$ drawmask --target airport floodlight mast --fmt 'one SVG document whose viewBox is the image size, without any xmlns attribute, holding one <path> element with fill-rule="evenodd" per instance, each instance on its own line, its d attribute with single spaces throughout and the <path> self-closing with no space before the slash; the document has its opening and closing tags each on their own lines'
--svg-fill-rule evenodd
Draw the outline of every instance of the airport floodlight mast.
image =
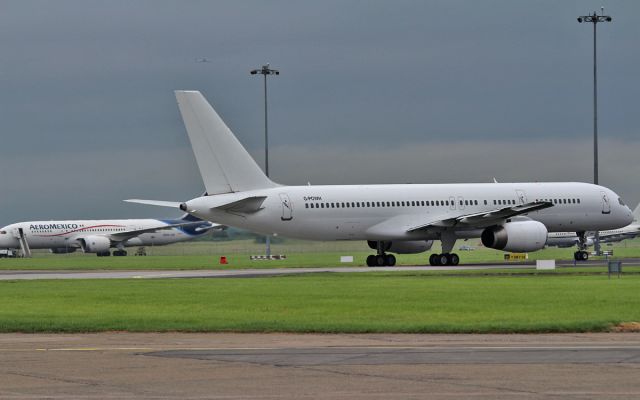
<svg viewBox="0 0 640 400">
<path fill-rule="evenodd" d="M 601 15 L 598 15 L 594 10 L 593 14 L 578 17 L 577 20 L 580 23 L 585 22 L 593 24 L 593 119 L 594 141 L 594 184 L 598 185 L 598 139 L 597 116 L 597 54 L 596 50 L 597 24 L 601 22 L 612 22 L 612 17 L 604 15 L 604 7 L 601 7 Z M 600 254 L 601 250 L 598 231 L 595 234 L 594 247 L 596 254 Z"/>
<path fill-rule="evenodd" d="M 265 64 L 259 69 L 255 69 L 250 71 L 251 75 L 261 74 L 264 78 L 264 121 L 265 143 L 265 173 L 268 178 L 269 176 L 269 169 L 268 146 L 268 128 L 267 97 L 267 75 L 278 75 L 281 73 L 279 71 L 271 68 L 269 63 Z M 270 242 L 270 235 L 266 235 L 265 239 L 266 249 L 266 255 L 269 259 L 271 255 Z"/>
</svg>

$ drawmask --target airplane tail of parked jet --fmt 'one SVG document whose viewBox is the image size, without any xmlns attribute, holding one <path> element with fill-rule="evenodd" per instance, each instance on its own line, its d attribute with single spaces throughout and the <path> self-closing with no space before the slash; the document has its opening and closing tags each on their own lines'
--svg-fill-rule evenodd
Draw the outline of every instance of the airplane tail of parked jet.
<svg viewBox="0 0 640 400">
<path fill-rule="evenodd" d="M 275 187 L 278 186 L 268 178 L 233 134 L 218 114 L 198 91 L 175 91 L 177 101 L 207 193 L 211 195 L 238 192 Z"/>
<path fill-rule="evenodd" d="M 640 222 L 640 203 L 638 203 L 638 204 L 634 210 L 633 211 L 633 221 L 637 223 L 638 222 Z"/>
</svg>

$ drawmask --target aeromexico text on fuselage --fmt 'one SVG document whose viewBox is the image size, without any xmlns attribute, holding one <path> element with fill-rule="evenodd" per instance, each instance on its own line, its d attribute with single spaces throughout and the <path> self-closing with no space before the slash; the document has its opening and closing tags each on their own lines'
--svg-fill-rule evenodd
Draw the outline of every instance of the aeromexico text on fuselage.
<svg viewBox="0 0 640 400">
<path fill-rule="evenodd" d="M 416 224 L 427 223 L 540 201 L 551 202 L 553 207 L 527 213 L 526 217 L 541 222 L 550 232 L 616 229 L 625 225 L 631 220 L 631 212 L 614 192 L 602 186 L 584 183 L 562 183 L 429 184 L 334 186 L 284 186 L 196 198 L 185 203 L 184 207 L 198 217 L 267 234 L 277 233 L 286 236 L 308 239 L 333 240 L 403 240 L 438 239 L 440 229 L 428 229 L 409 232 Z M 266 197 L 259 211 L 248 215 L 215 208 L 211 204 L 237 201 L 251 197 Z M 478 236 L 478 229 L 455 226 L 456 236 L 461 237 Z M 282 215 L 274 226 L 274 218 L 276 212 Z"/>
<path fill-rule="evenodd" d="M 73 223 L 65 223 L 61 224 L 54 224 L 36 225 L 32 224 L 28 227 L 30 231 L 39 230 L 54 230 L 52 229 L 61 230 L 75 230 L 81 227 L 79 224 Z"/>
</svg>

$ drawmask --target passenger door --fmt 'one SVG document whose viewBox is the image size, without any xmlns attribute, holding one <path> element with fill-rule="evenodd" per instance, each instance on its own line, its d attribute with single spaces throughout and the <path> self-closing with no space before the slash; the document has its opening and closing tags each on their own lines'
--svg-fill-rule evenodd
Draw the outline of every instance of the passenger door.
<svg viewBox="0 0 640 400">
<path fill-rule="evenodd" d="M 291 201 L 287 193 L 282 193 L 280 194 L 279 195 L 281 200 L 282 208 L 282 213 L 281 220 L 284 221 L 288 221 L 292 220 L 293 216 L 293 207 Z"/>
<path fill-rule="evenodd" d="M 602 214 L 610 214 L 611 210 L 611 208 L 609 200 L 607 195 L 606 192 L 602 191 L 601 190 L 602 210 Z"/>
<path fill-rule="evenodd" d="M 522 205 L 527 203 L 527 198 L 525 192 L 522 190 L 516 190 L 518 205 Z"/>
</svg>

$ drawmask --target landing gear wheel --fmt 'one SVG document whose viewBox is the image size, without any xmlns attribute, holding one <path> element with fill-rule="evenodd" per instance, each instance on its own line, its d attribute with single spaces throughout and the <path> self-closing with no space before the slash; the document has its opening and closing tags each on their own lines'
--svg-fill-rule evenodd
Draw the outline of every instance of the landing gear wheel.
<svg viewBox="0 0 640 400">
<path fill-rule="evenodd" d="M 376 266 L 380 267 L 385 266 L 386 256 L 384 255 L 379 255 L 375 256 L 375 266 Z"/>
<path fill-rule="evenodd" d="M 436 254 L 431 254 L 429 258 L 429 264 L 432 266 L 438 266 L 438 255 Z"/>
<path fill-rule="evenodd" d="M 460 260 L 458 255 L 454 253 L 450 253 L 448 259 L 449 257 L 449 265 L 456 266 L 458 265 Z"/>
<path fill-rule="evenodd" d="M 95 254 L 99 257 L 104 257 L 109 256 L 112 254 L 108 251 L 104 251 L 102 252 L 98 252 Z"/>
<path fill-rule="evenodd" d="M 589 257 L 589 256 L 588 252 L 584 251 L 578 251 L 574 253 L 574 259 L 577 261 L 587 261 Z"/>
<path fill-rule="evenodd" d="M 395 266 L 396 262 L 396 258 L 395 256 L 391 254 L 387 254 L 385 257 L 385 264 L 388 266 Z"/>
<path fill-rule="evenodd" d="M 127 254 L 128 253 L 124 250 L 117 250 L 113 252 L 113 256 L 126 256 Z"/>
<path fill-rule="evenodd" d="M 438 259 L 439 265 L 440 265 L 444 266 L 449 265 L 449 258 L 447 254 L 440 254 L 439 256 L 438 254 Z"/>
<path fill-rule="evenodd" d="M 376 265 L 375 262 L 376 256 L 374 255 L 369 255 L 368 257 L 367 255 L 366 263 L 368 267 L 372 267 Z"/>
</svg>

